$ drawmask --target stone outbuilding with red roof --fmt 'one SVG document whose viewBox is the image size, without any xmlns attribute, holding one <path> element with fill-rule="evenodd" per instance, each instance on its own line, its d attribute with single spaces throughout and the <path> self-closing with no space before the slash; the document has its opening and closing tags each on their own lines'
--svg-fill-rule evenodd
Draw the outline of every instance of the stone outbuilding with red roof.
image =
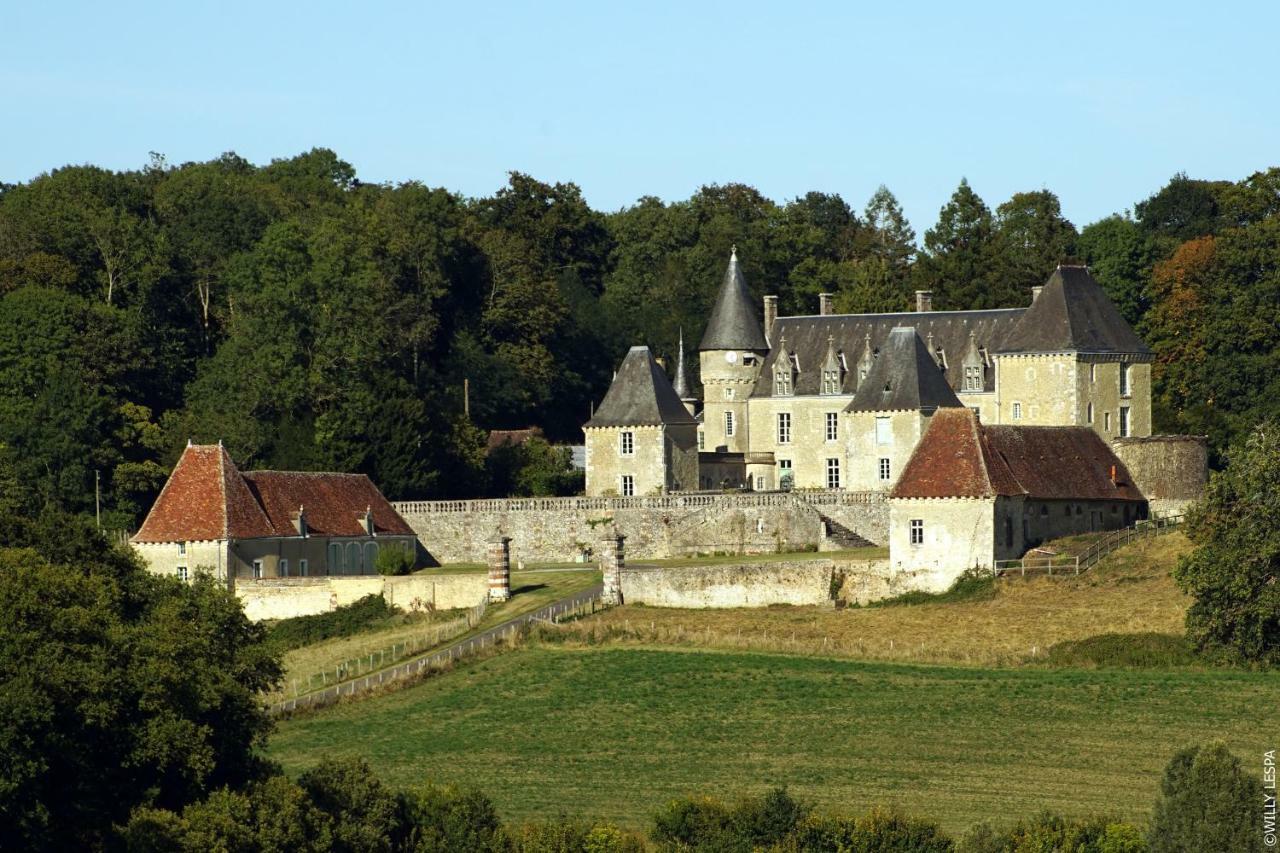
<svg viewBox="0 0 1280 853">
<path fill-rule="evenodd" d="M 978 414 L 967 408 L 938 409 L 890 494 L 890 566 L 895 572 L 915 574 L 914 587 L 942 591 L 969 568 L 992 569 L 998 560 L 1015 559 L 1043 541 L 1064 536 L 1122 528 L 1147 515 L 1147 501 L 1112 448 L 1095 430 L 1084 426 L 1022 426 L 982 424 Z"/>
<path fill-rule="evenodd" d="M 381 549 L 392 548 L 416 554 L 416 535 L 368 477 L 357 474 L 267 471 L 240 472 L 221 444 L 187 446 L 132 543 L 153 572 L 190 578 L 200 569 L 233 585 L 236 579 L 376 574 L 375 561 Z"/>
</svg>

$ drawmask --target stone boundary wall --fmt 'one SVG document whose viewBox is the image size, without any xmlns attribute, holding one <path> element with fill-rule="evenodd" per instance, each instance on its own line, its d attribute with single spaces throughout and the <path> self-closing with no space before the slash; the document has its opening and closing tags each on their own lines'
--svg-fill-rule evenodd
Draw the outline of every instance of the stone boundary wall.
<svg viewBox="0 0 1280 853">
<path fill-rule="evenodd" d="M 342 576 L 240 580 L 235 581 L 235 592 L 251 620 L 279 619 L 328 612 L 369 595 L 381 594 L 388 604 L 406 610 L 430 607 L 442 610 L 474 607 L 488 595 L 488 577 L 485 571 L 473 573 L 445 574 L 420 574 L 404 576 Z"/>
<path fill-rule="evenodd" d="M 888 538 L 888 504 L 881 492 L 816 491 L 727 494 L 693 494 L 627 498 L 609 497 L 540 498 L 467 501 L 415 501 L 395 503 L 395 507 L 415 531 L 423 548 L 436 563 L 482 562 L 487 544 L 498 532 L 511 539 L 511 557 L 515 563 L 538 561 L 574 561 L 594 552 L 602 532 L 611 523 L 627 538 L 626 551 L 631 559 L 656 559 L 704 553 L 764 553 L 820 545 L 824 536 L 826 518 L 836 522 L 873 543 L 884 544 Z"/>
<path fill-rule="evenodd" d="M 1202 436 L 1180 435 L 1155 435 L 1147 437 L 1118 437 L 1111 440 L 1113 450 L 1129 472 L 1138 488 L 1148 500 L 1152 515 L 1167 516 L 1181 514 L 1203 496 L 1208 480 L 1208 458 L 1207 439 Z"/>
<path fill-rule="evenodd" d="M 813 606 L 826 604 L 835 598 L 866 602 L 914 588 L 910 576 L 894 577 L 887 560 L 865 561 L 813 559 L 805 560 L 755 562 L 745 561 L 719 565 L 681 567 L 629 566 L 622 571 L 623 603 L 670 608 L 751 608 L 775 605 Z M 833 578 L 838 593 L 833 596 Z"/>
</svg>

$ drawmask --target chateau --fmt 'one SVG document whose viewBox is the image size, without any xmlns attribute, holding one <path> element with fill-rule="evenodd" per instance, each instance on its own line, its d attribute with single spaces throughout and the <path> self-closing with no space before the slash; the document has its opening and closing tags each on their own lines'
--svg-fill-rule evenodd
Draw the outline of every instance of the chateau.
<svg viewBox="0 0 1280 853">
<path fill-rule="evenodd" d="M 632 347 L 593 418 L 585 424 L 588 495 L 645 495 L 697 489 L 837 489 L 890 492 L 936 413 L 948 409 L 969 409 L 983 425 L 1087 427 L 1104 440 L 1151 436 L 1151 352 L 1129 326 L 1084 266 L 1059 266 L 1043 286 L 1033 288 L 1025 308 L 972 311 L 931 311 L 931 293 L 917 292 L 915 312 L 862 315 L 833 315 L 829 294 L 822 294 L 818 315 L 779 317 L 776 296 L 766 296 L 759 312 L 751 299 L 734 251 L 698 350 L 703 397 L 695 399 L 686 378 L 682 340 L 673 385 L 646 347 Z"/>
</svg>

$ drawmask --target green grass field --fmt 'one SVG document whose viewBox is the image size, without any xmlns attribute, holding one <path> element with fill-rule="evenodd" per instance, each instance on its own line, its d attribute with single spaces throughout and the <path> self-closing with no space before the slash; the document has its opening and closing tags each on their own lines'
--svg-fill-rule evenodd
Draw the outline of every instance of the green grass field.
<svg viewBox="0 0 1280 853">
<path fill-rule="evenodd" d="M 865 662 L 756 653 L 606 647 L 596 648 L 537 646 L 472 664 L 415 687 L 282 723 L 268 750 L 291 774 L 336 755 L 363 755 L 387 781 L 405 788 L 431 781 L 476 785 L 494 798 L 505 818 L 520 820 L 569 812 L 643 828 L 653 810 L 670 796 L 695 792 L 732 796 L 781 783 L 820 805 L 855 811 L 876 803 L 895 804 L 959 831 L 983 817 L 1005 822 L 1044 808 L 1076 815 L 1103 812 L 1133 819 L 1145 817 L 1156 795 L 1160 772 L 1175 748 L 1220 737 L 1246 758 L 1274 745 L 1275 728 L 1264 722 L 1280 703 L 1280 680 L 1274 674 L 1222 671 L 996 669 Z"/>
</svg>

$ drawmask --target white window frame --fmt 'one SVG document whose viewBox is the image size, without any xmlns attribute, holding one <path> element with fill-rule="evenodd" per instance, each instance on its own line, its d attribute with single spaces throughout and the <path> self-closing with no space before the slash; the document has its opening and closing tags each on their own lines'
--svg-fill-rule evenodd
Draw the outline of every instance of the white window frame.
<svg viewBox="0 0 1280 853">
<path fill-rule="evenodd" d="M 1012 403 L 1012 411 L 1011 415 L 1012 419 L 1016 421 L 1022 419 L 1022 404 L 1016 401 Z"/>
<path fill-rule="evenodd" d="M 259 559 L 252 561 L 252 575 L 254 579 L 262 579 L 263 575 L 263 561 Z"/>
<path fill-rule="evenodd" d="M 826 459 L 826 487 L 829 489 L 837 489 L 841 488 L 841 482 L 840 459 L 837 457 Z"/>
<path fill-rule="evenodd" d="M 964 366 L 963 390 L 971 392 L 979 392 L 983 390 L 983 381 L 981 365 L 971 365 Z"/>
<path fill-rule="evenodd" d="M 777 415 L 777 443 L 781 445 L 791 444 L 792 429 L 791 413 L 787 412 L 779 412 Z"/>
<path fill-rule="evenodd" d="M 1122 362 L 1119 366 L 1119 393 L 1121 398 L 1127 398 L 1131 396 L 1132 389 L 1131 384 L 1130 365 Z"/>
<path fill-rule="evenodd" d="M 178 556 L 187 556 L 187 542 L 178 542 L 177 544 Z"/>
<path fill-rule="evenodd" d="M 635 448 L 635 436 L 633 431 L 627 430 L 619 432 L 619 455 L 626 457 L 634 456 Z"/>
<path fill-rule="evenodd" d="M 839 424 L 837 412 L 827 412 L 825 415 L 825 438 L 827 442 L 836 442 L 839 438 Z"/>
<path fill-rule="evenodd" d="M 725 417 L 725 435 L 731 438 L 734 434 L 735 425 L 734 420 L 734 411 L 727 411 L 724 413 Z"/>
<path fill-rule="evenodd" d="M 888 457 L 880 457 L 878 461 L 878 480 L 881 482 L 887 482 L 891 481 L 891 459 Z"/>
<path fill-rule="evenodd" d="M 924 544 L 924 524 L 922 519 L 911 519 L 909 523 L 909 543 L 913 546 L 919 546 Z"/>
<path fill-rule="evenodd" d="M 635 492 L 634 480 L 634 476 L 630 474 L 624 474 L 620 476 L 620 495 L 624 497 L 633 497 Z"/>
<path fill-rule="evenodd" d="M 825 370 L 823 373 L 823 393 L 827 395 L 836 395 L 840 392 L 839 374 L 839 370 Z"/>
<path fill-rule="evenodd" d="M 756 475 L 755 482 L 755 491 L 765 491 L 765 477 L 762 475 Z"/>
<path fill-rule="evenodd" d="M 879 416 L 875 418 L 876 441 L 877 446 L 889 446 L 893 444 L 892 422 L 890 418 L 886 416 Z"/>
<path fill-rule="evenodd" d="M 176 566 L 176 575 L 181 581 L 186 582 L 189 580 L 189 571 L 187 566 L 183 565 Z"/>
</svg>

